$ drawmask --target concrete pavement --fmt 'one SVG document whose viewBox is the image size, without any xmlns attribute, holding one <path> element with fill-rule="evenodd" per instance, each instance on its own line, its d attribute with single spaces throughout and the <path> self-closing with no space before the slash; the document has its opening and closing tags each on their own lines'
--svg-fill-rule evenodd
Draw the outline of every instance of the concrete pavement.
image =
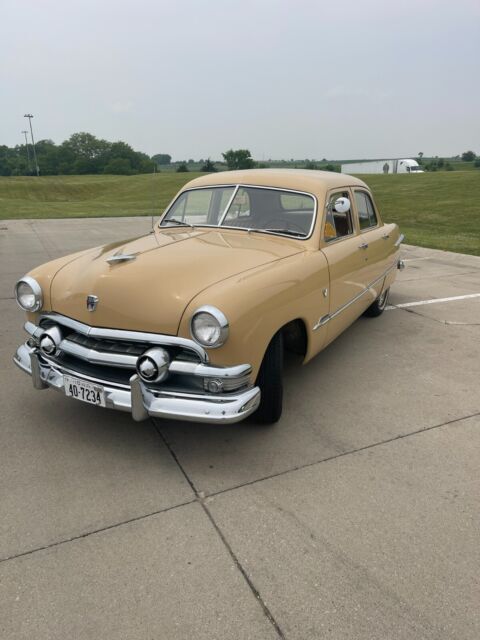
<svg viewBox="0 0 480 640">
<path fill-rule="evenodd" d="M 224 427 L 160 421 L 137 424 L 124 414 L 97 409 L 50 392 L 34 392 L 29 379 L 11 364 L 12 351 L 23 338 L 23 315 L 13 301 L 13 282 L 36 264 L 76 250 L 140 234 L 151 227 L 150 218 L 88 219 L 2 222 L 0 226 L 1 398 L 0 461 L 0 637 L 7 639 L 124 638 L 279 638 L 312 639 L 460 638 L 476 640 L 480 633 L 479 541 L 480 367 L 480 297 L 400 308 L 394 305 L 480 293 L 480 258 L 405 246 L 403 252 L 407 266 L 392 289 L 391 308 L 378 319 L 362 318 L 305 368 L 292 359 L 287 362 L 285 412 L 279 425 L 264 428 L 252 421 Z"/>
</svg>

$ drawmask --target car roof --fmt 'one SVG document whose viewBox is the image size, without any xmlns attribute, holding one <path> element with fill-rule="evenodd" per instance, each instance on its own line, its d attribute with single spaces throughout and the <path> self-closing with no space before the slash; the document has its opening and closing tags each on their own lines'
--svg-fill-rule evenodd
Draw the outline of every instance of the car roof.
<svg viewBox="0 0 480 640">
<path fill-rule="evenodd" d="M 354 186 L 368 187 L 363 181 L 350 175 L 335 172 L 301 169 L 278 169 L 253 169 L 212 173 L 192 180 L 185 185 L 183 189 L 216 185 L 233 185 L 237 184 L 283 188 L 307 192 L 315 195 L 322 194 L 332 188 Z"/>
</svg>

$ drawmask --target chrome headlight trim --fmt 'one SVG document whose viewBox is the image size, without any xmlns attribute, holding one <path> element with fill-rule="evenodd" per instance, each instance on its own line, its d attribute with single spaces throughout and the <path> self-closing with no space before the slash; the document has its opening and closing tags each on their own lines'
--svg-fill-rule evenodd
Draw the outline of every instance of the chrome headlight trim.
<svg viewBox="0 0 480 640">
<path fill-rule="evenodd" d="M 190 332 L 192 337 L 195 342 L 205 348 L 212 349 L 221 347 L 227 340 L 229 332 L 229 324 L 225 314 L 215 307 L 210 305 L 204 305 L 195 310 L 195 311 L 192 315 L 190 322 Z M 194 319 L 200 314 L 207 314 L 213 317 L 217 323 L 219 328 L 219 336 L 216 342 L 212 344 L 208 344 L 197 337 L 194 330 Z"/>
<path fill-rule="evenodd" d="M 41 309 L 43 305 L 43 295 L 42 290 L 38 282 L 33 278 L 29 276 L 24 276 L 23 278 L 19 279 L 15 285 L 14 292 L 16 301 L 19 307 L 23 310 L 29 312 L 35 312 Z M 35 300 L 34 306 L 29 308 L 22 305 L 20 302 L 18 294 L 18 287 L 23 283 L 30 287 L 34 296 Z"/>
</svg>

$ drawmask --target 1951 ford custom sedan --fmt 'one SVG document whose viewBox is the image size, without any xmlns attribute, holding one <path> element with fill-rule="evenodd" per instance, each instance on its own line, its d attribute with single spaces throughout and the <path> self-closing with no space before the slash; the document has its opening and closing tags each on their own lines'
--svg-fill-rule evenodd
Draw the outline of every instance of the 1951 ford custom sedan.
<svg viewBox="0 0 480 640">
<path fill-rule="evenodd" d="M 180 191 L 149 235 L 65 256 L 38 267 L 17 282 L 14 292 L 19 306 L 26 311 L 28 340 L 18 348 L 13 361 L 32 378 L 35 389 L 51 388 L 80 401 L 130 412 L 135 420 L 153 417 L 209 422 L 233 423 L 255 413 L 257 422 L 276 422 L 282 413 L 282 368 L 284 348 L 302 354 L 305 364 L 361 315 L 379 316 L 385 308 L 391 285 L 400 266 L 399 248 L 403 238 L 396 225 L 383 223 L 367 184 L 351 176 L 321 171 L 263 169 L 212 174 L 191 181 Z"/>
</svg>

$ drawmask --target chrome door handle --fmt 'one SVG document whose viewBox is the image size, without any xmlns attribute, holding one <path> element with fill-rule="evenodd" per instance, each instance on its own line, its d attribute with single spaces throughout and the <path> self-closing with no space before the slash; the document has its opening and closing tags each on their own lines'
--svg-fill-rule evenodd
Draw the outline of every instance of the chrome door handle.
<svg viewBox="0 0 480 640">
<path fill-rule="evenodd" d="M 365 242 L 360 245 L 359 244 L 359 249 L 361 249 L 366 250 L 368 247 L 369 246 L 367 242 L 366 244 Z"/>
</svg>

